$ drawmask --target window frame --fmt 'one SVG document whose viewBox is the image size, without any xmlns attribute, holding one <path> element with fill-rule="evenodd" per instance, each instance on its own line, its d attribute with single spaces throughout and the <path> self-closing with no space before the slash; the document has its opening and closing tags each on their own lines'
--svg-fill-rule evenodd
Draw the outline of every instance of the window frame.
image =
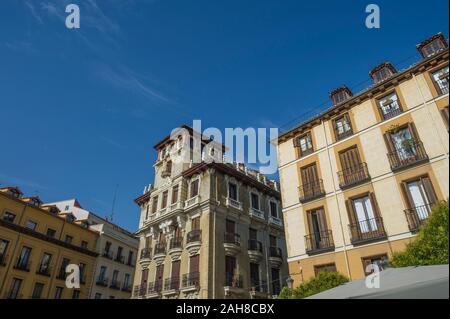
<svg viewBox="0 0 450 319">
<path fill-rule="evenodd" d="M 353 135 L 354 135 L 354 133 L 352 123 L 350 116 L 348 112 L 345 113 L 337 116 L 332 120 L 334 133 L 336 142 L 343 140 Z M 338 133 L 338 128 L 337 124 L 341 119 L 345 119 L 349 128 L 349 129 L 345 131 L 342 133 Z"/>
</svg>

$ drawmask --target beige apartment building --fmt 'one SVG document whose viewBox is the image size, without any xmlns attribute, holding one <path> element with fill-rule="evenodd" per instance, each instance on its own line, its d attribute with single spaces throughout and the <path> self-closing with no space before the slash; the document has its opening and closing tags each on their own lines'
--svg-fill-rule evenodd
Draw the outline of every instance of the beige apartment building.
<svg viewBox="0 0 450 319">
<path fill-rule="evenodd" d="M 406 244 L 412 240 L 429 215 L 432 205 L 438 201 L 448 199 L 449 193 L 449 72 L 449 58 L 448 43 L 442 34 L 437 34 L 419 44 L 417 48 L 422 57 L 419 62 L 399 72 L 389 61 L 379 65 L 370 72 L 374 84 L 355 95 L 345 86 L 330 93 L 333 104 L 331 108 L 280 136 L 278 141 L 279 169 L 288 254 L 289 271 L 294 280 L 295 286 L 324 270 L 338 271 L 352 279 L 358 279 L 371 272 L 371 265 L 376 264 L 381 268 L 385 267 L 392 253 L 404 249 Z"/>
<path fill-rule="evenodd" d="M 135 278 L 134 298 L 268 298 L 277 295 L 288 277 L 283 222 L 281 215 L 280 195 L 277 183 L 268 179 L 260 173 L 241 164 L 200 161 L 196 163 L 176 160 L 176 155 L 186 151 L 191 157 L 204 156 L 206 140 L 202 140 L 199 153 L 194 146 L 193 129 L 183 126 L 187 134 L 181 134 L 177 140 L 166 137 L 154 147 L 159 154 L 155 165 L 155 181 L 153 186 L 146 187 L 143 195 L 136 199 L 136 203 L 140 206 L 141 212 L 138 234 L 140 238 L 139 255 Z"/>
</svg>

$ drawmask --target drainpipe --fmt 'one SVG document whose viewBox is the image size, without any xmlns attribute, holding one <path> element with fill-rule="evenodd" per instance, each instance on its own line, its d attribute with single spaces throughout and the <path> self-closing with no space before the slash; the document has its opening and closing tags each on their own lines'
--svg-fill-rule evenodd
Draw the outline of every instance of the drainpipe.
<svg viewBox="0 0 450 319">
<path fill-rule="evenodd" d="M 216 265 L 216 215 L 217 211 L 214 208 L 214 213 L 210 212 L 210 216 L 213 220 L 213 259 L 212 257 L 213 265 L 213 283 L 212 287 L 213 289 L 212 294 L 212 298 L 215 299 L 216 295 L 216 270 L 217 272 Z M 216 206 L 218 201 L 218 186 L 217 188 L 218 182 L 218 177 L 216 173 L 215 174 L 215 186 L 215 198 L 216 204 L 213 206 Z"/>
<path fill-rule="evenodd" d="M 341 232 L 342 236 L 344 253 L 345 260 L 347 272 L 348 275 L 350 280 L 352 280 L 351 272 L 349 266 L 348 255 L 344 233 L 344 228 L 342 222 L 341 210 L 336 192 L 337 187 L 335 183 L 334 176 L 332 176 L 333 190 L 334 196 L 336 201 L 338 213 Z M 322 126 L 325 138 L 328 159 L 331 172 L 333 172 L 333 168 L 331 164 L 331 158 L 328 140 L 327 137 L 325 127 L 325 122 L 322 121 Z"/>
</svg>

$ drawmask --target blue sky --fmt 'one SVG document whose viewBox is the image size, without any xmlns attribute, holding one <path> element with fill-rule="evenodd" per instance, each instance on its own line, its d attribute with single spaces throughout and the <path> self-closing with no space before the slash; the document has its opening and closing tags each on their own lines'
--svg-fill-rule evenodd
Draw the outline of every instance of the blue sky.
<svg viewBox="0 0 450 319">
<path fill-rule="evenodd" d="M 381 7 L 381 29 L 368 29 L 364 25 L 366 1 L 336 1 L 198 0 L 193 1 L 171 0 L 2 0 L 0 4 L 0 120 L 3 136 L 0 154 L 0 185 L 19 185 L 27 194 L 38 194 L 46 202 L 76 197 L 84 207 L 104 216 L 110 213 L 115 188 L 118 184 L 115 221 L 133 231 L 138 225 L 139 208 L 132 201 L 153 178 L 153 163 L 156 156 L 152 146 L 178 125 L 200 118 L 205 126 L 224 127 L 279 127 L 285 129 L 329 106 L 328 92 L 344 83 L 356 91 L 369 85 L 368 70 L 387 59 L 402 69 L 417 60 L 415 45 L 430 35 L 441 31 L 448 37 L 448 1 L 375 1 Z M 79 3 L 81 11 L 81 30 L 65 29 L 65 3 Z"/>
</svg>

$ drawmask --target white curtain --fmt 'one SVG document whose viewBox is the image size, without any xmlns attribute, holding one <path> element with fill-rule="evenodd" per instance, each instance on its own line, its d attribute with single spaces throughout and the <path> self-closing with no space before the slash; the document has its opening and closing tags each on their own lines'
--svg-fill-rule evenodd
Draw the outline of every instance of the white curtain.
<svg viewBox="0 0 450 319">
<path fill-rule="evenodd" d="M 412 198 L 413 202 L 413 207 L 415 207 L 419 219 L 423 220 L 428 218 L 428 209 L 426 205 L 428 204 L 428 199 L 424 198 L 425 191 L 421 182 L 417 181 L 412 182 L 408 183 L 408 188 Z"/>
<path fill-rule="evenodd" d="M 371 202 L 369 196 L 361 198 L 354 201 L 355 208 L 357 216 L 359 227 L 361 232 L 364 233 L 377 230 L 377 225 L 375 219 L 374 213 Z"/>
</svg>

